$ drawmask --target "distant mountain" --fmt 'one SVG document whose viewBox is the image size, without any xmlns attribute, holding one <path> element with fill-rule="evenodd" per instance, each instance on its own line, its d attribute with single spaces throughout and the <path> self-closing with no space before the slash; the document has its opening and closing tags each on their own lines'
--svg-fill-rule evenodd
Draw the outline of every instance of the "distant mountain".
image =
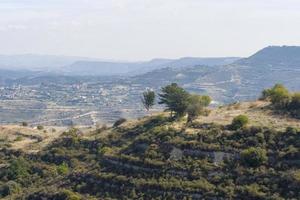
<svg viewBox="0 0 300 200">
<path fill-rule="evenodd" d="M 134 77 L 133 81 L 140 84 L 145 84 L 149 87 L 159 87 L 168 84 L 172 82 L 176 82 L 182 85 L 190 91 L 198 93 L 206 93 L 212 96 L 215 101 L 226 103 L 237 101 L 250 100 L 257 98 L 262 90 L 265 88 L 270 87 L 276 83 L 283 83 L 290 89 L 296 91 L 300 91 L 300 47 L 278 46 L 273 46 L 262 49 L 250 57 L 236 61 L 232 64 L 215 66 L 206 66 L 200 65 L 183 69 L 177 68 L 166 68 L 152 71 L 148 73 Z"/>
<path fill-rule="evenodd" d="M 20 55 L 0 55 L 0 69 L 21 70 L 46 70 L 50 71 L 55 69 L 55 70 L 64 66 L 70 65 L 79 60 L 96 60 L 96 59 L 80 57 L 63 56 L 51 55 L 43 55 L 27 54 L 24 54 Z"/>
<path fill-rule="evenodd" d="M 149 61 L 137 62 L 126 62 L 110 61 L 93 58 L 78 57 L 66 56 L 46 55 L 24 54 L 22 55 L 0 55 L 0 69 L 11 70 L 22 70 L 39 71 L 57 73 L 73 76 L 75 75 L 84 76 L 96 76 L 119 75 L 135 75 L 145 73 L 156 69 L 160 69 L 166 67 L 189 67 L 197 65 L 208 65 L 208 66 L 229 64 L 239 59 L 233 57 L 225 58 L 195 58 L 189 57 L 177 59 L 154 59 Z"/>
<path fill-rule="evenodd" d="M 168 67 L 177 68 L 181 68 L 190 67 L 198 65 L 205 65 L 209 66 L 230 64 L 238 60 L 239 58 L 232 57 L 216 58 L 199 58 L 185 57 L 187 58 L 173 59 L 154 59 L 150 61 L 144 62 L 111 62 L 89 61 L 79 61 L 72 64 L 63 68 L 63 73 L 70 75 L 135 75 L 144 73 L 149 72 L 153 70 L 160 69 Z"/>
<path fill-rule="evenodd" d="M 58 70 L 54 73 L 36 72 L 29 76 L 27 71 L 18 74 L 17 80 L 11 80 L 14 76 L 12 72 L 0 73 L 1 83 L 16 83 L 20 84 L 24 83 L 29 84 L 45 82 L 59 82 L 61 83 L 82 80 L 84 82 L 93 76 L 96 80 L 100 77 L 112 75 L 123 75 L 122 79 L 129 83 L 137 84 L 157 90 L 161 87 L 172 82 L 176 82 L 192 92 L 199 93 L 206 93 L 212 96 L 215 101 L 222 103 L 227 103 L 235 101 L 251 100 L 257 98 L 263 89 L 270 87 L 276 83 L 283 83 L 292 91 L 300 90 L 300 47 L 292 46 L 270 46 L 261 50 L 247 58 L 240 59 L 236 58 L 193 58 L 169 59 L 156 59 L 146 62 L 127 62 L 81 61 L 77 61 Z M 70 80 L 65 77 L 75 76 Z M 114 77 L 112 80 L 121 80 Z M 130 79 L 129 77 L 124 75 L 130 75 Z"/>
<path fill-rule="evenodd" d="M 269 46 L 259 51 L 253 55 L 247 58 L 246 58 L 236 61 L 236 63 L 241 65 L 258 66 L 280 67 L 284 67 L 283 66 L 291 68 L 300 68 L 300 47 L 296 46 Z"/>
</svg>

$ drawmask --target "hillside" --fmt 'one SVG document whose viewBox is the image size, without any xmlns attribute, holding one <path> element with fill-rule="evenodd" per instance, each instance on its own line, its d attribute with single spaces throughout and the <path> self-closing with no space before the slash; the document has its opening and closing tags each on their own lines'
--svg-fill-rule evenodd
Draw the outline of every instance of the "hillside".
<svg viewBox="0 0 300 200">
<path fill-rule="evenodd" d="M 238 101 L 245 101 L 257 99 L 260 93 L 264 88 L 268 88 L 276 83 L 281 83 L 287 86 L 290 90 L 295 91 L 300 90 L 300 72 L 299 68 L 300 64 L 300 47 L 286 46 L 281 47 L 277 46 L 264 48 L 253 55 L 247 58 L 239 60 L 231 64 L 219 66 L 205 66 L 201 65 L 183 69 L 173 68 L 166 68 L 154 71 L 141 75 L 135 77 L 132 81 L 141 84 L 145 84 L 150 87 L 157 87 L 171 83 L 176 82 L 184 86 L 185 89 L 198 93 L 202 93 L 204 92 L 213 97 L 214 100 L 221 103 L 230 103 Z"/>
<path fill-rule="evenodd" d="M 299 155 L 300 141 L 299 120 L 272 113 L 268 107 L 268 103 L 259 101 L 235 104 L 213 109 L 208 117 L 200 117 L 187 127 L 185 120 L 171 121 L 168 116 L 168 112 L 127 122 L 117 127 L 108 128 L 104 127 L 94 130 L 84 130 L 72 129 L 63 133 L 60 137 L 38 152 L 33 154 L 6 148 L 0 151 L 0 193 L 4 199 L 120 199 L 290 199 L 299 199 L 300 193 L 300 164 Z M 240 114 L 248 114 L 250 121 L 243 129 L 233 130 L 230 126 L 232 118 Z"/>
<path fill-rule="evenodd" d="M 270 67 L 280 67 L 278 66 L 289 68 L 295 68 L 299 69 L 300 67 L 300 47 L 296 46 L 269 46 L 259 51 L 253 55 L 247 58 L 239 60 L 234 63 L 237 63 L 243 65 L 248 65 L 256 67 L 258 67 L 266 65 Z"/>
</svg>

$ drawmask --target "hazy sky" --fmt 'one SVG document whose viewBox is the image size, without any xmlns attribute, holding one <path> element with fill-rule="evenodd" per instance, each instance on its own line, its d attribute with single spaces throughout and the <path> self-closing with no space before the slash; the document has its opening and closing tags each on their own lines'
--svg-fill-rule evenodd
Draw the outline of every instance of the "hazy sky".
<svg viewBox="0 0 300 200">
<path fill-rule="evenodd" d="M 157 57 L 165 57 L 172 58 L 186 56 L 246 56 L 265 46 L 272 45 L 300 45 L 300 0 L 294 0 L 0 0 L 0 54 L 13 54 L 32 53 L 85 56 L 112 59 L 131 60 L 142 60 Z"/>
</svg>

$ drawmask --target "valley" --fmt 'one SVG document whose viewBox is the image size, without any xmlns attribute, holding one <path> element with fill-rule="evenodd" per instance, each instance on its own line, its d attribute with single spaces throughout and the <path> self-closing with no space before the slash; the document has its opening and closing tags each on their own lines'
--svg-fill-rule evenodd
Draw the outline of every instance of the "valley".
<svg viewBox="0 0 300 200">
<path fill-rule="evenodd" d="M 300 47 L 268 47 L 247 58 L 237 60 L 232 58 L 224 59 L 205 59 L 187 58 L 176 60 L 154 60 L 146 64 L 142 62 L 141 67 L 145 65 L 149 71 L 138 74 L 134 73 L 125 75 L 121 74 L 110 76 L 87 75 L 77 76 L 36 72 L 16 73 L 14 78 L 11 71 L 8 78 L 4 73 L 0 75 L 1 82 L 0 87 L 0 124 L 27 122 L 37 124 L 61 126 L 80 125 L 110 124 L 121 117 L 131 119 L 147 115 L 140 101 L 141 95 L 147 88 L 158 92 L 162 86 L 173 82 L 177 83 L 190 92 L 198 94 L 207 94 L 213 98 L 212 106 L 218 106 L 231 103 L 258 99 L 261 91 L 277 83 L 282 83 L 292 91 L 300 90 L 300 63 L 298 59 L 300 55 Z M 85 69 L 90 73 L 102 66 L 94 63 L 93 67 Z M 158 112 L 164 109 L 160 106 L 156 106 L 152 112 Z M 113 69 L 114 65 L 105 64 Z M 151 68 L 151 63 L 158 68 Z M 294 56 L 287 57 L 286 53 Z"/>
</svg>

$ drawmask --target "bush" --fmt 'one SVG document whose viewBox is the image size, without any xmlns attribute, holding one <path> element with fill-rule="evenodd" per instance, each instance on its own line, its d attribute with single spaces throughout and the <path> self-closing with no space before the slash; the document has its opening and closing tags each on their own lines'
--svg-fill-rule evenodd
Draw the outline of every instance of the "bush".
<svg viewBox="0 0 300 200">
<path fill-rule="evenodd" d="M 11 195 L 15 193 L 17 193 L 21 191 L 21 189 L 18 183 L 17 183 L 13 181 L 9 181 L 3 185 L 0 185 L 0 197 L 5 197 L 9 195 Z"/>
<path fill-rule="evenodd" d="M 67 174 L 69 172 L 69 168 L 67 164 L 65 163 L 60 164 L 58 167 L 57 165 L 57 170 L 58 174 L 63 175 Z"/>
<path fill-rule="evenodd" d="M 241 152 L 241 159 L 242 163 L 248 166 L 253 167 L 257 167 L 265 163 L 268 159 L 268 158 L 266 154 L 266 150 L 261 148 L 259 148 L 251 147 Z"/>
<path fill-rule="evenodd" d="M 289 107 L 291 109 L 300 109 L 300 93 L 297 93 L 293 94 Z"/>
<path fill-rule="evenodd" d="M 236 130 L 244 127 L 249 123 L 249 120 L 247 116 L 245 115 L 240 115 L 236 117 L 235 117 L 232 122 L 231 127 Z"/>
<path fill-rule="evenodd" d="M 79 200 L 81 199 L 80 196 L 79 196 L 75 193 L 69 190 L 64 190 L 63 189 L 62 194 L 63 199 L 68 200 Z"/>
<path fill-rule="evenodd" d="M 22 122 L 22 126 L 26 127 L 27 125 L 28 127 L 28 123 L 26 122 Z"/>
<path fill-rule="evenodd" d="M 268 100 L 270 100 L 273 106 L 279 109 L 285 109 L 289 105 L 291 97 L 289 91 L 281 84 L 276 84 L 275 86 L 270 89 L 267 89 L 262 92 L 262 96 L 261 99 Z"/>
<path fill-rule="evenodd" d="M 12 160 L 8 169 L 8 175 L 10 179 L 15 179 L 27 177 L 29 174 L 29 168 L 30 168 L 29 164 L 26 160 L 22 158 L 20 158 Z"/>
<path fill-rule="evenodd" d="M 188 106 L 186 111 L 188 115 L 187 121 L 188 123 L 191 122 L 199 116 L 201 115 L 205 115 L 204 116 L 208 114 L 204 108 L 208 106 L 211 102 L 211 98 L 209 96 L 191 95 L 190 96 L 188 100 Z"/>
<path fill-rule="evenodd" d="M 37 128 L 39 130 L 43 130 L 45 128 L 41 125 L 38 125 Z"/>
<path fill-rule="evenodd" d="M 17 141 L 22 141 L 23 139 L 23 137 L 21 136 L 17 136 L 15 140 L 13 141 L 19 142 Z"/>
<path fill-rule="evenodd" d="M 113 125 L 113 127 L 117 127 L 126 122 L 127 120 L 125 118 L 121 118 L 117 120 Z"/>
</svg>

